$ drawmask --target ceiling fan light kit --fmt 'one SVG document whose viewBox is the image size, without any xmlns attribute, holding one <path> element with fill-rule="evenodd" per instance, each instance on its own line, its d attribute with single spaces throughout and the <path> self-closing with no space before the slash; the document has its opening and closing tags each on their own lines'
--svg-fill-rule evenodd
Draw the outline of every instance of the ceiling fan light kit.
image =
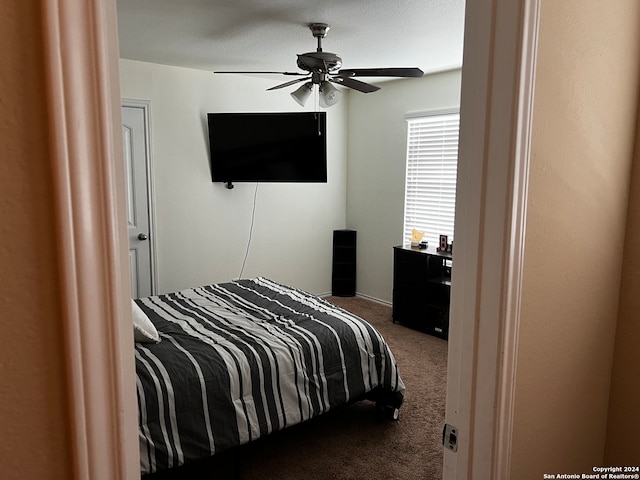
<svg viewBox="0 0 640 480">
<path fill-rule="evenodd" d="M 313 85 L 311 82 L 307 82 L 290 94 L 293 98 L 299 105 L 304 106 L 307 100 L 311 94 L 313 89 Z"/>
<path fill-rule="evenodd" d="M 371 93 L 381 88 L 358 80 L 353 77 L 423 77 L 423 71 L 418 68 L 381 68 L 351 69 L 341 70 L 342 60 L 337 54 L 322 51 L 322 39 L 325 38 L 330 26 L 324 23 L 311 23 L 309 27 L 313 35 L 317 40 L 317 48 L 315 52 L 309 52 L 297 55 L 297 66 L 308 73 L 290 72 L 231 71 L 213 72 L 217 73 L 248 74 L 277 74 L 302 77 L 272 87 L 266 90 L 274 90 L 284 88 L 302 82 L 306 82 L 290 94 L 296 102 L 303 106 L 313 90 L 313 85 L 318 85 L 320 106 L 327 108 L 339 102 L 342 94 L 332 83 L 356 90 L 363 93 Z"/>
<path fill-rule="evenodd" d="M 330 83 L 327 81 L 323 81 L 319 86 L 320 98 L 319 102 L 321 107 L 326 108 L 330 107 L 336 104 L 341 100 L 342 92 L 336 88 Z"/>
</svg>

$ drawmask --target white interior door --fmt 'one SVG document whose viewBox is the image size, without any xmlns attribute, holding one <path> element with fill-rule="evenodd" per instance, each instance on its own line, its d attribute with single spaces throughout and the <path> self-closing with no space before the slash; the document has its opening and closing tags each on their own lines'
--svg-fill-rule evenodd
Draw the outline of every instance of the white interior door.
<svg viewBox="0 0 640 480">
<path fill-rule="evenodd" d="M 151 195 L 149 139 L 148 134 L 148 104 L 135 105 L 125 103 L 122 108 L 122 120 L 127 202 L 127 211 L 129 246 L 129 258 L 131 278 L 132 297 L 137 298 L 152 295 L 155 291 L 154 233 L 153 231 Z"/>
</svg>

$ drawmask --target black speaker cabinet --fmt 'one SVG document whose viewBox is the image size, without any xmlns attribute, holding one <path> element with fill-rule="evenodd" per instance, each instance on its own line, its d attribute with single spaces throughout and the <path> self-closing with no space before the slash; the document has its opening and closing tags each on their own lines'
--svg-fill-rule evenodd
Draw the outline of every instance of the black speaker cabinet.
<svg viewBox="0 0 640 480">
<path fill-rule="evenodd" d="M 350 296 L 355 296 L 356 290 L 356 231 L 352 230 L 334 230 L 333 235 L 333 252 L 332 275 L 332 295 L 345 297 Z"/>
</svg>

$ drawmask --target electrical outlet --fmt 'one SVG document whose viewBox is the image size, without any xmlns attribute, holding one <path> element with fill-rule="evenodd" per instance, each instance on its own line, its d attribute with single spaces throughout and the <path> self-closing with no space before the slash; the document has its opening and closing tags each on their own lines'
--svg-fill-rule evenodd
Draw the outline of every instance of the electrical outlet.
<svg viewBox="0 0 640 480">
<path fill-rule="evenodd" d="M 448 449 L 456 453 L 458 449 L 458 429 L 450 424 L 445 424 L 443 431 L 443 445 Z"/>
</svg>

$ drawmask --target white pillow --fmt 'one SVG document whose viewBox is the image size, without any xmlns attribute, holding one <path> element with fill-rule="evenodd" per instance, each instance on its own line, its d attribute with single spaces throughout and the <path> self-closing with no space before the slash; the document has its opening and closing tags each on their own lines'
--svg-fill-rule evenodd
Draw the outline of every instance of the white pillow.
<svg viewBox="0 0 640 480">
<path fill-rule="evenodd" d="M 134 341 L 144 343 L 157 343 L 161 340 L 155 327 L 148 317 L 136 303 L 132 298 L 132 310 L 134 333 Z"/>
</svg>

